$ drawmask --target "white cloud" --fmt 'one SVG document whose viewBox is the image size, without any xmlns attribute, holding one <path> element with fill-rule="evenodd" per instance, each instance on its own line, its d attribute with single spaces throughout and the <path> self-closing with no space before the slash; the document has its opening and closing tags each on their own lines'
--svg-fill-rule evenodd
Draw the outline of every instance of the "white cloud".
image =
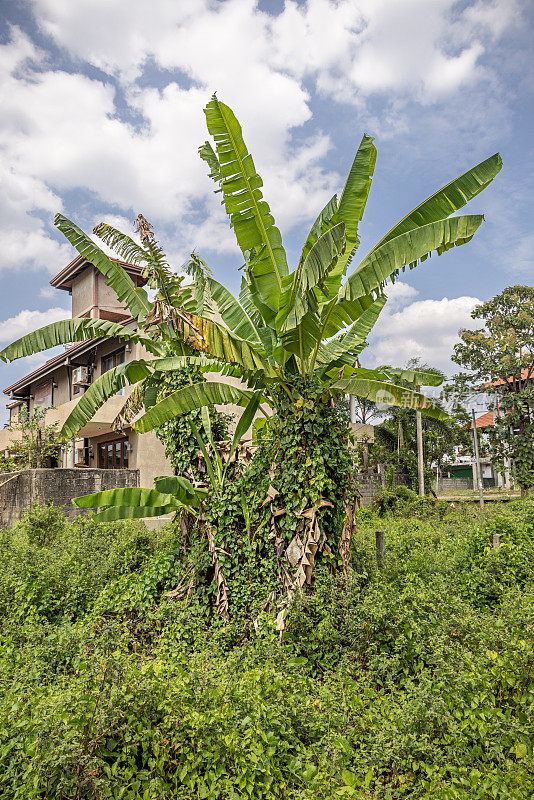
<svg viewBox="0 0 534 800">
<path fill-rule="evenodd" d="M 51 237 L 38 213 L 51 215 L 62 207 L 62 202 L 58 195 L 48 187 L 42 179 L 29 172 L 19 170 L 13 155 L 5 150 L 5 157 L 0 165 L 0 182 L 2 189 L 0 200 L 0 235 L 2 243 L 2 252 L 0 260 L 0 269 L 27 266 L 54 270 L 63 262 L 69 251 L 68 247 L 59 243 Z M 10 96 L 23 75 L 32 74 L 29 63 L 43 57 L 20 30 L 13 29 L 11 42 L 0 48 L 0 75 L 4 77 L 0 91 L 0 101 L 5 112 L 0 119 L 0 133 L 4 142 L 15 142 L 25 124 L 25 112 L 16 99 Z"/>
<path fill-rule="evenodd" d="M 388 301 L 369 340 L 370 346 L 363 354 L 363 360 L 375 366 L 386 363 L 395 366 L 404 366 L 409 359 L 417 357 L 424 363 L 443 369 L 447 374 L 455 370 L 450 360 L 454 345 L 458 340 L 458 330 L 473 324 L 470 314 L 475 305 L 481 302 L 478 298 L 463 296 L 449 299 L 445 297 L 440 300 L 414 300 L 418 293 L 413 287 L 402 282 L 398 282 L 392 286 L 387 286 L 386 293 L 392 300 L 392 304 Z"/>
<path fill-rule="evenodd" d="M 0 322 L 0 342 L 11 342 L 43 326 L 65 319 L 70 318 L 71 314 L 70 309 L 55 307 L 43 312 L 35 310 L 22 310 L 15 316 Z"/>
<path fill-rule="evenodd" d="M 116 216 L 132 218 L 140 211 L 177 241 L 173 255 L 180 261 L 193 247 L 214 252 L 237 252 L 233 239 L 196 149 L 207 136 L 202 108 L 213 90 L 237 110 L 279 225 L 286 230 L 312 217 L 342 182 L 337 173 L 322 166 L 332 141 L 307 123 L 312 119 L 310 90 L 359 109 L 358 128 L 364 121 L 383 137 L 409 133 L 406 102 L 430 106 L 482 81 L 495 82 L 495 76 L 480 64 L 488 49 L 521 16 L 516 0 L 479 0 L 459 9 L 456 0 L 287 0 L 278 15 L 260 11 L 256 0 L 160 0 L 149 7 L 139 0 L 33 0 L 36 23 L 72 58 L 75 71 L 60 70 L 15 27 L 8 44 L 0 47 L 0 85 L 2 154 L 11 190 L 3 196 L 0 219 L 5 219 L 3 266 L 16 267 L 22 262 L 54 271 L 71 256 L 68 246 L 55 239 L 47 222 L 61 206 L 64 193 L 81 189 L 83 196 L 116 209 Z M 437 146 L 452 134 L 439 113 L 419 120 L 420 127 Z M 486 129 L 487 104 L 470 103 L 469 135 Z M 381 97 L 381 113 L 368 111 L 371 96 Z M 87 76 L 87 64 L 104 71 L 104 77 Z M 459 130 L 461 115 L 450 114 Z M 456 103 L 466 103 L 461 93 Z"/>
</svg>

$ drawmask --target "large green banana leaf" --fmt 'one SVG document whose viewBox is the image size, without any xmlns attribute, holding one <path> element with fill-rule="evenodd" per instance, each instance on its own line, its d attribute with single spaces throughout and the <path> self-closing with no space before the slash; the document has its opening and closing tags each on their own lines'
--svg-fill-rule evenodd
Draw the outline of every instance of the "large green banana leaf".
<svg viewBox="0 0 534 800">
<path fill-rule="evenodd" d="M 376 160 L 377 151 L 373 143 L 373 138 L 365 134 L 362 139 L 352 165 L 339 201 L 337 217 L 338 221 L 345 221 L 347 245 L 344 253 L 329 277 L 328 286 L 330 291 L 329 296 L 333 296 L 336 282 L 338 278 L 337 289 L 339 289 L 340 281 L 359 244 L 358 227 L 363 215 L 371 186 Z"/>
<path fill-rule="evenodd" d="M 183 369 L 189 367 L 194 367 L 201 372 L 217 372 L 223 375 L 235 377 L 239 378 L 243 376 L 243 369 L 233 364 L 228 364 L 217 359 L 201 356 L 172 356 L 150 361 L 150 367 L 154 369 L 155 373 L 166 372 Z"/>
<path fill-rule="evenodd" d="M 332 300 L 337 294 L 340 288 L 342 279 L 355 251 L 359 245 L 358 226 L 362 218 L 370 189 L 376 160 L 376 151 L 372 137 L 364 135 L 355 157 L 348 176 L 335 214 L 330 225 L 340 222 L 345 222 L 346 238 L 346 247 L 333 269 L 329 272 L 324 281 L 327 301 Z"/>
<path fill-rule="evenodd" d="M 326 305 L 321 310 L 321 319 L 318 325 L 317 334 L 316 352 L 318 353 L 324 342 L 342 330 L 358 321 L 366 311 L 369 308 L 374 304 L 377 299 L 374 294 L 369 294 L 354 300 L 348 308 L 339 304 L 336 296 Z"/>
<path fill-rule="evenodd" d="M 299 262 L 302 263 L 305 259 L 310 249 L 320 237 L 324 233 L 337 222 L 337 207 L 338 209 L 337 195 L 334 195 L 328 202 L 318 215 L 314 222 L 306 239 Z"/>
<path fill-rule="evenodd" d="M 229 290 L 212 277 L 208 276 L 207 281 L 211 295 L 216 304 L 222 318 L 225 324 L 231 332 L 242 339 L 248 340 L 262 346 L 257 330 L 256 326 L 245 309 Z"/>
<path fill-rule="evenodd" d="M 434 251 L 440 254 L 453 247 L 462 245 L 469 241 L 483 221 L 483 215 L 466 215 L 438 221 L 414 229 L 386 242 L 378 248 L 372 250 L 349 277 L 339 292 L 337 302 L 331 303 L 324 308 L 321 324 L 322 338 L 328 338 L 360 316 L 360 301 L 361 297 L 379 289 L 389 279 L 395 276 L 404 266 L 423 261 Z"/>
<path fill-rule="evenodd" d="M 426 260 L 432 252 L 442 253 L 453 247 L 462 245 L 469 242 L 483 221 L 483 215 L 464 215 L 442 220 L 418 227 L 387 241 L 379 247 L 372 250 L 347 280 L 340 293 L 340 298 L 350 298 L 367 294 L 381 286 L 385 281 L 405 266 Z"/>
<path fill-rule="evenodd" d="M 163 476 L 155 478 L 154 482 L 156 490 L 164 494 L 169 494 L 178 496 L 181 502 L 194 505 L 198 504 L 199 498 L 206 497 L 208 489 L 202 488 L 195 488 L 191 482 L 182 476 Z"/>
<path fill-rule="evenodd" d="M 384 381 L 356 377 L 342 379 L 333 383 L 331 388 L 343 393 L 361 397 L 388 405 L 419 410 L 426 415 L 438 419 L 447 419 L 448 416 L 445 411 L 435 404 L 433 400 L 418 392 Z"/>
<path fill-rule="evenodd" d="M 274 222 L 270 209 L 261 192 L 262 180 L 256 171 L 252 158 L 244 142 L 240 125 L 230 108 L 221 102 L 214 96 L 205 108 L 208 131 L 214 137 L 220 168 L 222 189 L 225 207 L 235 232 L 236 238 L 256 283 L 257 289 L 264 303 L 275 313 L 278 309 L 278 300 L 282 285 L 282 277 L 288 274 L 287 260 L 280 233 Z"/>
<path fill-rule="evenodd" d="M 444 380 L 444 376 L 440 373 L 421 370 L 415 370 L 399 368 L 394 368 L 387 366 L 381 368 L 391 377 L 396 380 L 401 380 L 415 386 L 440 386 Z"/>
<path fill-rule="evenodd" d="M 150 310 L 152 306 L 144 289 L 136 286 L 130 277 L 117 261 L 109 257 L 75 224 L 61 214 L 57 214 L 55 218 L 55 224 L 77 251 L 95 266 L 101 272 L 106 276 L 108 285 L 114 289 L 120 301 L 125 303 L 134 318 L 143 319 Z"/>
<path fill-rule="evenodd" d="M 177 513 L 183 506 L 180 504 L 173 504 L 161 507 L 155 506 L 151 507 L 145 506 L 118 506 L 106 508 L 94 514 L 94 520 L 98 522 L 108 522 L 126 519 L 136 519 L 158 517 Z"/>
<path fill-rule="evenodd" d="M 189 493 L 184 490 L 174 494 L 164 494 L 154 489 L 129 487 L 105 490 L 72 499 L 73 504 L 82 508 L 96 508 L 120 506 L 137 507 L 158 507 L 174 505 L 178 508 L 183 501 L 189 502 Z"/>
<path fill-rule="evenodd" d="M 345 224 L 341 222 L 331 228 L 321 235 L 309 250 L 304 260 L 300 262 L 296 270 L 282 279 L 282 292 L 280 296 L 279 310 L 276 319 L 276 329 L 283 334 L 296 328 L 310 310 L 316 314 L 318 307 L 314 288 L 323 284 L 325 277 L 334 266 L 345 249 Z"/>
<path fill-rule="evenodd" d="M 246 370 L 269 369 L 262 347 L 253 341 L 246 341 L 235 335 L 222 325 L 215 321 L 204 317 L 193 316 L 193 322 L 201 332 L 208 353 L 218 359 L 239 365 Z"/>
<path fill-rule="evenodd" d="M 458 210 L 488 186 L 502 168 L 502 161 L 501 156 L 497 153 L 470 169 L 440 189 L 420 204 L 408 214 L 387 233 L 375 246 L 375 250 L 386 242 L 414 228 L 447 218 L 454 212 Z"/>
<path fill-rule="evenodd" d="M 83 426 L 94 417 L 97 410 L 111 397 L 127 384 L 135 384 L 150 376 L 151 372 L 145 361 L 135 360 L 120 365 L 107 371 L 92 383 L 86 390 L 68 416 L 59 433 L 59 438 L 64 441 L 74 437 Z"/>
<path fill-rule="evenodd" d="M 387 300 L 386 296 L 382 294 L 365 310 L 349 330 L 324 344 L 320 345 L 316 360 L 318 365 L 326 366 L 326 370 L 336 363 L 349 363 L 350 355 L 355 352 L 355 348 L 359 348 L 358 353 L 363 348 L 367 336 L 370 332 Z"/>
<path fill-rule="evenodd" d="M 123 341 L 140 342 L 151 352 L 158 353 L 159 351 L 153 343 L 125 326 L 105 320 L 82 318 L 75 318 L 52 323 L 22 337 L 6 347 L 0 354 L 0 360 L 7 362 L 46 350 L 56 346 L 100 338 L 116 338 Z"/>
<path fill-rule="evenodd" d="M 259 328 L 265 327 L 265 322 L 252 298 L 250 286 L 247 280 L 247 276 L 243 274 L 239 294 L 239 301 L 245 311 L 251 320 L 261 336 Z"/>
<path fill-rule="evenodd" d="M 249 393 L 225 383 L 213 382 L 203 382 L 189 385 L 181 388 L 157 403 L 134 423 L 133 428 L 140 433 L 144 433 L 161 425 L 173 418 L 203 407 L 215 404 L 221 405 L 243 401 Z"/>
</svg>

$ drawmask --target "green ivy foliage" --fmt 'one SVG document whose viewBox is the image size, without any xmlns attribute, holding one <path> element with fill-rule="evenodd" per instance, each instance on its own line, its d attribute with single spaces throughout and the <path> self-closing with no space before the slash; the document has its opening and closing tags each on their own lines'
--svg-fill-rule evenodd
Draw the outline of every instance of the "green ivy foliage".
<svg viewBox="0 0 534 800">
<path fill-rule="evenodd" d="M 268 421 L 253 458 L 238 470 L 233 481 L 229 482 L 206 503 L 205 514 L 214 531 L 219 562 L 228 582 L 232 615 L 236 612 L 242 622 L 251 620 L 273 591 L 282 597 L 272 521 L 271 501 L 268 496 L 269 486 L 276 491 L 272 506 L 282 512 L 276 517 L 277 532 L 287 547 L 303 523 L 302 511 L 325 500 L 333 505 L 323 509 L 319 516 L 326 543 L 318 555 L 318 560 L 326 559 L 333 568 L 339 565 L 338 545 L 345 516 L 345 498 L 354 490 L 351 481 L 353 462 L 349 444 L 349 429 L 346 415 L 332 401 L 331 395 L 320 383 L 296 377 L 291 385 L 289 394 L 280 388 L 277 398 L 277 414 Z"/>
<path fill-rule="evenodd" d="M 173 419 L 156 429 L 156 435 L 164 444 L 166 457 L 170 462 L 176 475 L 184 475 L 201 481 L 203 473 L 199 471 L 198 444 L 190 426 L 191 419 L 205 439 L 205 432 L 200 409 Z M 158 402 L 175 391 L 189 384 L 203 380 L 203 374 L 197 367 L 189 366 L 164 373 L 157 386 L 157 398 Z M 231 418 L 212 407 L 209 411 L 213 434 L 215 441 L 222 441 L 228 437 L 228 426 Z"/>
</svg>

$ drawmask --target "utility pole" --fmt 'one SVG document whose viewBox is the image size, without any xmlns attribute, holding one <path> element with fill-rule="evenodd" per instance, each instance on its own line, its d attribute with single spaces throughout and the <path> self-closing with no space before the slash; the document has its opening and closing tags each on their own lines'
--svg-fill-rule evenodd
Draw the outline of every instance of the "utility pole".
<svg viewBox="0 0 534 800">
<path fill-rule="evenodd" d="M 474 447 L 474 452 L 476 467 L 477 478 L 478 482 L 479 498 L 480 507 L 484 508 L 483 484 L 479 453 L 478 438 L 476 424 L 475 412 L 472 408 L 473 437 Z"/>
<path fill-rule="evenodd" d="M 422 422 L 422 416 L 420 411 L 416 411 L 417 448 L 418 464 L 418 478 L 419 496 L 423 497 L 425 493 L 424 472 L 423 447 Z"/>
<path fill-rule="evenodd" d="M 416 424 L 417 446 L 418 470 L 418 482 L 419 496 L 423 497 L 425 495 L 424 474 L 423 444 L 422 423 L 422 417 L 421 413 L 418 409 L 416 412 Z M 420 387 L 416 386 L 414 391 L 420 392 Z"/>
</svg>

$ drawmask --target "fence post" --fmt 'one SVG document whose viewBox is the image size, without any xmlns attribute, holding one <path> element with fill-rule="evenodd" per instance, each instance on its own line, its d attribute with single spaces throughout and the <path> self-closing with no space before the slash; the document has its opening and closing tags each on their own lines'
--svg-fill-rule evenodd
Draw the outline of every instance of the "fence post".
<svg viewBox="0 0 534 800">
<path fill-rule="evenodd" d="M 383 569 L 385 562 L 385 535 L 384 531 L 375 531 L 376 545 L 376 552 L 377 564 L 379 569 Z"/>
<path fill-rule="evenodd" d="M 500 549 L 500 536 L 498 533 L 494 533 L 492 537 L 492 543 L 493 549 L 497 549 L 496 550 Z"/>
</svg>

